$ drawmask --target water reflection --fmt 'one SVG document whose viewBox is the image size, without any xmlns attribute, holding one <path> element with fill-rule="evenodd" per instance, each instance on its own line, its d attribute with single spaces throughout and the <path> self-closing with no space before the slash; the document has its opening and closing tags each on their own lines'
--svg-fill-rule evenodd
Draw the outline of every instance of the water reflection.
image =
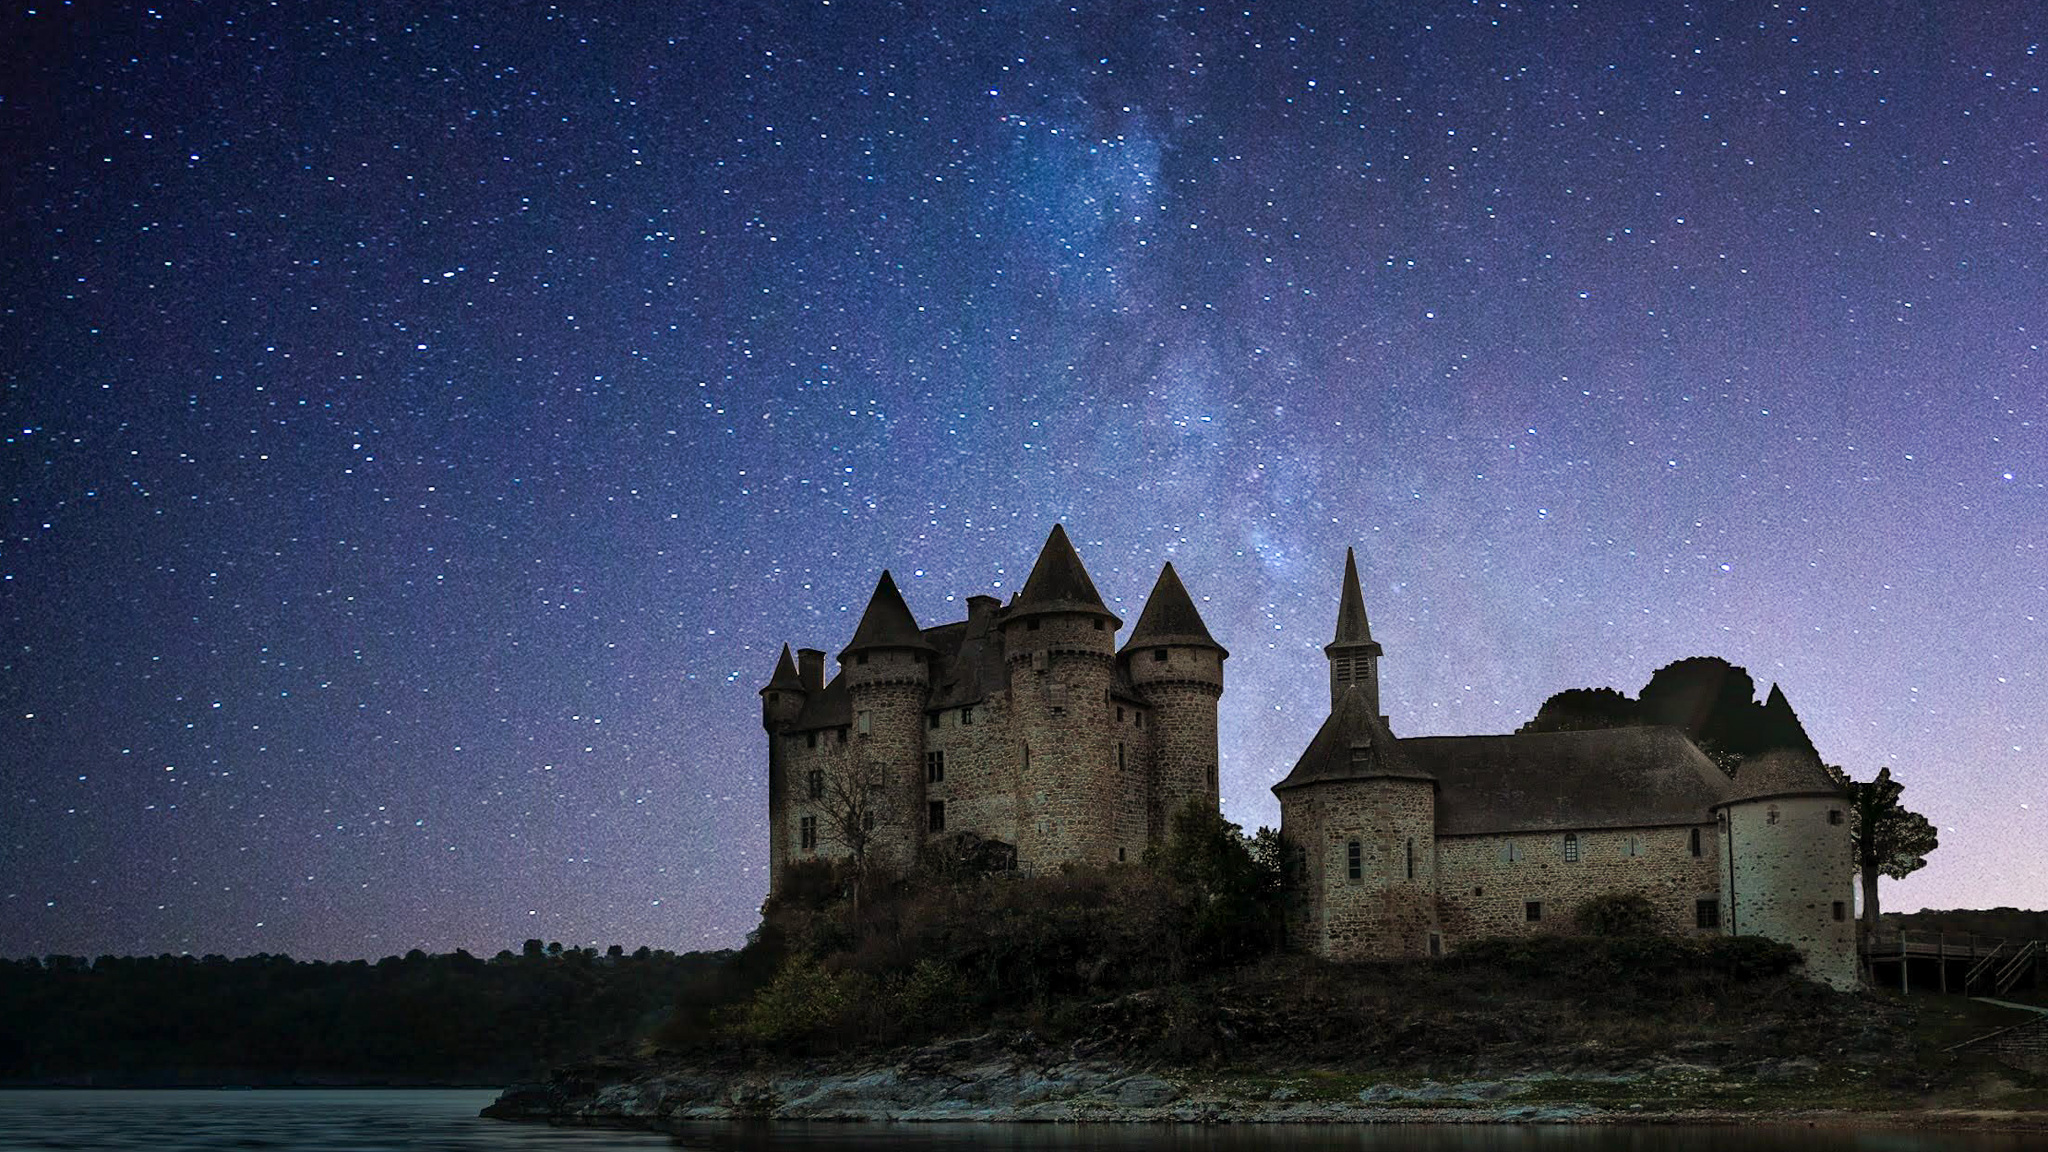
<svg viewBox="0 0 2048 1152">
<path fill-rule="evenodd" d="M 0 1148 L 12 1152 L 72 1152 L 127 1149 L 175 1152 L 228 1149 L 272 1149 L 307 1152 L 656 1152 L 681 1148 L 697 1152 L 979 1152 L 986 1149 L 1176 1152 L 1553 1152 L 1715 1152 L 1737 1146 L 1748 1152 L 2006 1152 L 2044 1146 L 2040 1135 L 1844 1131 L 1824 1129 L 1436 1126 L 1340 1126 L 824 1125 L 695 1125 L 671 1136 L 516 1125 L 478 1119 L 475 1113 L 495 1095 L 488 1091 L 0 1091 Z"/>
</svg>

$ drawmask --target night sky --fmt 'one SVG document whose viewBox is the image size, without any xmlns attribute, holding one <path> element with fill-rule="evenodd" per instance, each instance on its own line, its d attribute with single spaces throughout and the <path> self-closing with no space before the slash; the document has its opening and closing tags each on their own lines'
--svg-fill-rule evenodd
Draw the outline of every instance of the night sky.
<svg viewBox="0 0 2048 1152">
<path fill-rule="evenodd" d="M 1063 521 L 1126 629 L 1170 558 L 1232 656 L 1220 720 L 1225 812 L 1252 827 L 1326 711 L 1325 660 L 1345 547 L 1357 546 L 1396 733 L 1507 732 L 1559 688 L 1641 685 L 1670 660 L 1714 653 L 1784 687 L 1826 758 L 1865 778 L 1889 764 L 1944 845 L 1886 906 L 2047 906 L 2048 706 L 2048 19 L 2039 3 L 1665 4 L 811 5 L 173 3 L 13 5 L 0 21 L 0 147 L 4 147 L 0 645 L 0 955 L 180 952 L 345 957 L 556 941 L 686 949 L 737 945 L 766 890 L 765 746 L 756 693 L 783 642 L 839 650 L 885 566 L 924 625 L 962 618 L 970 593 L 1012 594 L 1054 521 Z"/>
</svg>

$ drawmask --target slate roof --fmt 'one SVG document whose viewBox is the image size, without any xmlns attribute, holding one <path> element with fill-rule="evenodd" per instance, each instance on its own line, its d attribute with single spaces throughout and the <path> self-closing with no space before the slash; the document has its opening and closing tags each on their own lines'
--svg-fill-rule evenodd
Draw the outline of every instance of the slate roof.
<svg viewBox="0 0 2048 1152">
<path fill-rule="evenodd" d="M 1407 753 L 1411 741 L 1397 741 L 1374 710 L 1361 687 L 1350 683 L 1288 777 L 1273 786 L 1274 792 L 1316 783 L 1376 778 L 1435 779 L 1428 767 Z"/>
<path fill-rule="evenodd" d="M 829 680 L 821 691 L 809 694 L 792 728 L 797 731 L 839 727 L 852 723 L 852 710 L 843 671 Z"/>
<path fill-rule="evenodd" d="M 1439 835 L 1575 830 L 1696 824 L 1710 820 L 1712 808 L 1728 799 L 1729 779 L 1681 730 L 1670 727 L 1636 727 L 1491 736 L 1446 736 L 1400 740 L 1400 750 L 1438 780 L 1437 829 Z"/>
<path fill-rule="evenodd" d="M 1369 620 L 1364 605 L 1354 550 L 1347 548 L 1345 570 L 1340 589 L 1339 613 L 1333 641 L 1326 648 L 1326 652 L 1341 647 L 1363 647 L 1376 656 L 1382 651 L 1380 645 L 1371 638 Z"/>
<path fill-rule="evenodd" d="M 785 643 L 782 647 L 780 656 L 770 679 L 761 691 L 804 691 L 805 689 L 793 659 L 789 646 Z"/>
<path fill-rule="evenodd" d="M 1747 758 L 1738 766 L 1726 802 L 1793 796 L 1845 796 L 1844 790 L 1823 765 L 1818 756 L 1799 749 L 1779 748 Z"/>
<path fill-rule="evenodd" d="M 886 569 L 882 574 L 851 640 L 842 652 L 842 656 L 864 649 L 887 648 L 929 649 L 929 644 L 897 588 L 890 573 Z"/>
<path fill-rule="evenodd" d="M 1094 586 L 1062 525 L 1055 524 L 1030 574 L 1008 608 L 1010 614 L 1017 616 L 1056 612 L 1083 612 L 1104 617 L 1121 625 L 1121 620 L 1108 610 Z"/>
<path fill-rule="evenodd" d="M 1123 651 L 1128 652 L 1137 647 L 1174 644 L 1209 647 L 1229 655 L 1213 638 L 1172 565 L 1169 561 L 1164 566 Z"/>
</svg>

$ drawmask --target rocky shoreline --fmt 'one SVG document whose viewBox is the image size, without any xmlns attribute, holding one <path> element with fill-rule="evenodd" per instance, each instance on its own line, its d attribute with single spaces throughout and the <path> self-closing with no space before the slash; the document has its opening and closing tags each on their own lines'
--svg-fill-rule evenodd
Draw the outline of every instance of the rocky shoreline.
<svg viewBox="0 0 2048 1152">
<path fill-rule="evenodd" d="M 1067 1053 L 1020 1051 L 1017 1043 L 986 1036 L 926 1047 L 884 1062 L 770 1068 L 678 1068 L 647 1061 L 598 1061 L 560 1069 L 545 1082 L 512 1086 L 482 1113 L 489 1118 L 559 1125 L 664 1130 L 699 1122 L 743 1120 L 878 1122 L 1090 1123 L 1497 1124 L 1781 1124 L 2048 1129 L 2048 1113 L 2029 1109 L 1846 1106 L 1824 1090 L 1801 1102 L 1799 1089 L 1820 1071 L 1809 1060 L 1763 1061 L 1738 1073 L 1707 1065 L 1665 1062 L 1614 1070 L 1525 1071 L 1488 1079 L 1363 1083 L 1333 1074 L 1257 1077 L 1131 1067 Z M 1699 1096 L 1744 1092 L 1720 1107 L 1700 1107 Z"/>
</svg>

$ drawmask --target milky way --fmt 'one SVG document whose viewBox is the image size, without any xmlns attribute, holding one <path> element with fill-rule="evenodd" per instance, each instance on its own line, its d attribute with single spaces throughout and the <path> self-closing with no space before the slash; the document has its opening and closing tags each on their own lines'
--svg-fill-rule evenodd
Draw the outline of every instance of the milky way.
<svg viewBox="0 0 2048 1152">
<path fill-rule="evenodd" d="M 1665 662 L 1715 653 L 1786 689 L 1826 758 L 1865 778 L 1888 763 L 1944 844 L 1887 906 L 2048 905 L 2042 843 L 2048 743 L 2048 184 L 2043 13 L 2037 4 L 1641 5 L 877 5 L 803 6 L 334 4 L 15 7 L 0 20 L 0 144 L 5 144 L 4 537 L 0 543 L 0 955 L 172 951 L 352 956 L 554 940 L 698 949 L 738 943 L 766 889 L 765 753 L 756 693 L 783 641 L 838 650 L 884 566 L 925 625 L 961 618 L 970 593 L 1011 594 L 1053 521 L 1063 521 L 1126 627 L 1169 557 L 1232 655 L 1220 716 L 1225 811 L 1250 826 L 1278 819 L 1270 793 L 1324 715 L 1323 660 L 1345 546 L 1357 546 L 1397 733 L 1506 732 L 1566 686 L 1637 688 Z"/>
</svg>

